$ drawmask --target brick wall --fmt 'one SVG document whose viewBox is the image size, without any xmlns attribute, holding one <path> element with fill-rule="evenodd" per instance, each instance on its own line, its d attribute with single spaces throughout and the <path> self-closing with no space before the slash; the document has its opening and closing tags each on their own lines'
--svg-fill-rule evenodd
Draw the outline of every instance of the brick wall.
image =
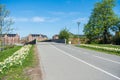
<svg viewBox="0 0 120 80">
<path fill-rule="evenodd" d="M 29 35 L 28 36 L 28 42 L 29 42 L 35 39 L 38 41 L 42 41 L 48 39 L 45 37 L 43 37 L 39 34 L 31 34 Z M 34 35 L 34 36 L 33 37 L 33 35 Z"/>
<path fill-rule="evenodd" d="M 17 34 L 13 35 L 15 36 L 9 36 L 14 34 L 9 34 L 8 36 L 6 33 L 6 36 L 5 34 L 3 38 L 4 40 L 3 39 L 4 43 L 10 45 L 14 45 L 15 43 L 19 43 L 20 41 L 20 36 Z"/>
</svg>

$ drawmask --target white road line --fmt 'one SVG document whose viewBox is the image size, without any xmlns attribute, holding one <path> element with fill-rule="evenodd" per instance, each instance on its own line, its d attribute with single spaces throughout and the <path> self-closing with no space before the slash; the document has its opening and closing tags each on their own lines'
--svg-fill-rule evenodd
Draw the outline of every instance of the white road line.
<svg viewBox="0 0 120 80">
<path fill-rule="evenodd" d="M 93 55 L 91 56 L 96 57 L 100 59 L 112 62 L 118 64 L 120 64 L 120 62 L 112 60 L 105 58 Z M 72 48 L 64 47 L 72 50 L 73 50 L 77 51 L 74 49 L 70 49 Z M 84 52 L 81 53 L 88 54 L 90 53 Z M 80 52 L 82 51 L 76 50 Z"/>
<path fill-rule="evenodd" d="M 120 78 L 104 70 L 89 63 L 85 62 L 85 61 L 78 58 L 74 56 L 73 56 L 66 52 L 52 45 L 51 46 L 53 47 L 64 54 L 72 58 L 76 59 L 76 60 L 88 65 L 89 66 L 104 73 L 119 80 L 120 80 Z"/>
<path fill-rule="evenodd" d="M 78 50 L 75 50 L 78 48 L 74 49 L 69 47 L 62 46 L 62 47 L 72 50 L 76 51 L 81 52 L 88 55 L 89 53 Z"/>
<path fill-rule="evenodd" d="M 120 62 L 111 60 L 109 59 L 97 56 L 94 56 L 93 54 L 93 56 L 98 58 L 101 59 L 108 61 L 115 63 L 120 64 Z"/>
<path fill-rule="evenodd" d="M 72 48 L 63 46 L 62 47 L 72 50 L 78 51 L 81 52 L 78 50 L 76 50 Z"/>
</svg>

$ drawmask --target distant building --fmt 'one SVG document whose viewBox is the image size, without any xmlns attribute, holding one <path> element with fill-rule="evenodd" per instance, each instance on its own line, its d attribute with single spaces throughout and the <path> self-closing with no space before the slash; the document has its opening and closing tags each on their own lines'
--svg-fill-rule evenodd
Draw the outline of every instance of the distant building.
<svg viewBox="0 0 120 80">
<path fill-rule="evenodd" d="M 28 37 L 28 41 L 31 41 L 35 39 L 38 41 L 48 40 L 46 39 L 48 39 L 46 35 L 40 34 L 29 34 Z"/>
<path fill-rule="evenodd" d="M 59 39 L 59 34 L 58 36 L 57 34 L 53 36 L 52 39 Z"/>
<path fill-rule="evenodd" d="M 28 40 L 28 38 L 26 37 L 22 37 L 20 41 L 20 43 L 25 44 Z"/>
<path fill-rule="evenodd" d="M 17 34 L 4 34 L 3 36 L 2 34 L 4 44 L 11 45 L 13 45 L 20 42 L 20 36 Z"/>
</svg>

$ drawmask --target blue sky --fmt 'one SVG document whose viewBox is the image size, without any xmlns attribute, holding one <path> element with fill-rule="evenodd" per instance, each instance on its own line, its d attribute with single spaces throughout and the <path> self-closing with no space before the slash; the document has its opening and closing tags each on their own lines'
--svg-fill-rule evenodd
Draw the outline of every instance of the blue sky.
<svg viewBox="0 0 120 80">
<path fill-rule="evenodd" d="M 5 4 L 7 9 L 10 10 L 10 17 L 12 17 L 15 22 L 14 25 L 11 26 L 15 28 L 15 29 L 13 33 L 17 33 L 20 34 L 21 37 L 27 36 L 29 34 L 44 34 L 48 36 L 50 38 L 55 34 L 59 34 L 60 30 L 66 27 L 67 29 L 68 27 L 69 31 L 75 34 L 77 34 L 78 29 L 77 22 L 79 21 L 81 22 L 80 27 L 80 34 L 83 34 L 83 25 L 87 22 L 96 2 L 100 1 L 102 0 L 0 0 L 0 3 Z M 119 15 L 120 17 L 120 0 L 117 0 L 116 2 L 116 6 L 114 9 L 115 13 Z"/>
</svg>

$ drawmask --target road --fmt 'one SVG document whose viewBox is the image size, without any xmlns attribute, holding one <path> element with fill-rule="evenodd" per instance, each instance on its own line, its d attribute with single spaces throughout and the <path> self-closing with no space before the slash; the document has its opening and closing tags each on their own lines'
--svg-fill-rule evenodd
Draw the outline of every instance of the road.
<svg viewBox="0 0 120 80">
<path fill-rule="evenodd" d="M 42 43 L 37 43 L 38 50 L 41 63 L 42 67 L 43 75 L 43 80 L 120 80 L 120 56 L 118 56 L 107 54 L 102 53 L 90 50 L 80 48 L 69 45 L 62 44 L 50 42 L 40 42 Z"/>
</svg>

